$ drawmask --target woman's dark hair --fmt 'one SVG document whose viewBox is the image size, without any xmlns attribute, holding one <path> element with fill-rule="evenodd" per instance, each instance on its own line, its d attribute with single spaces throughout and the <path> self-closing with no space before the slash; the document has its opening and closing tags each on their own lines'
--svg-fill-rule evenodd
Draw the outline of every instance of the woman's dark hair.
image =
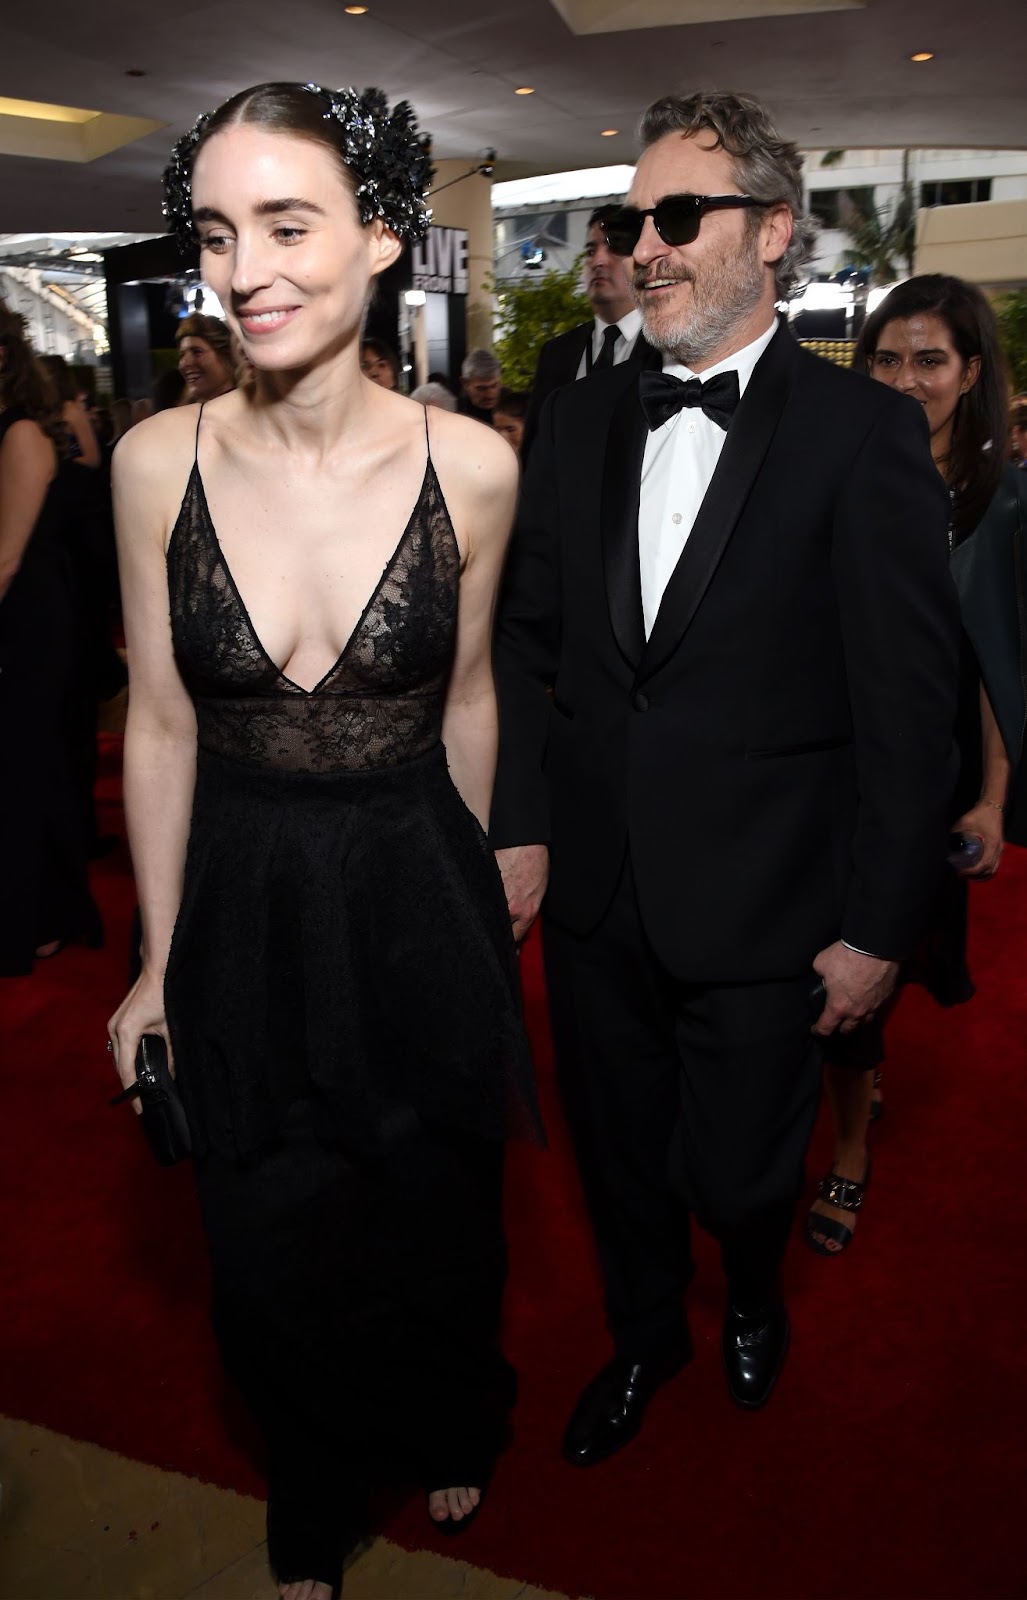
<svg viewBox="0 0 1027 1600">
<path fill-rule="evenodd" d="M 61 407 L 52 381 L 40 364 L 26 337 L 24 319 L 0 303 L 0 350 L 4 354 L 0 366 L 0 398 L 6 407 L 22 411 L 56 442 L 63 439 L 64 426 L 61 417 Z"/>
<path fill-rule="evenodd" d="M 162 411 L 175 408 L 181 403 L 184 391 L 184 381 L 177 367 L 165 370 L 158 374 L 151 386 L 150 396 L 155 414 Z"/>
<path fill-rule="evenodd" d="M 946 324 L 958 355 L 966 362 L 979 356 L 980 368 L 975 385 L 959 399 L 954 419 L 952 445 L 943 475 L 953 496 L 954 535 L 957 542 L 973 531 L 981 521 L 997 489 L 1006 453 L 1008 379 L 995 318 L 987 299 L 977 287 L 958 278 L 940 274 L 917 276 L 893 288 L 863 324 L 852 363 L 854 370 L 871 375 L 872 361 L 883 331 L 890 322 L 927 314 L 939 316 Z"/>
<path fill-rule="evenodd" d="M 406 101 L 398 102 L 390 112 L 385 95 L 379 89 L 329 88 L 315 84 L 272 82 L 244 89 L 204 116 L 177 142 L 164 175 L 164 214 L 172 231 L 187 240 L 193 232 L 192 176 L 196 155 L 209 139 L 227 127 L 243 124 L 313 141 L 334 154 L 341 174 L 365 226 L 379 216 L 399 238 L 415 241 L 426 234 L 430 217 L 424 198 L 432 178 L 429 140 L 418 133 L 412 109 Z"/>
<path fill-rule="evenodd" d="M 395 350 L 386 342 L 373 338 L 361 340 L 360 351 L 361 358 L 368 355 L 388 363 L 392 371 L 395 381 L 399 383 L 401 368 L 400 359 Z"/>
<path fill-rule="evenodd" d="M 77 401 L 80 392 L 80 388 L 71 369 L 65 359 L 59 355 L 41 354 L 36 358 L 51 380 L 58 401 L 62 406 L 70 401 Z"/>
<path fill-rule="evenodd" d="M 502 387 L 493 414 L 500 413 L 515 418 L 524 419 L 527 414 L 531 396 L 529 391 L 517 391 Z"/>
</svg>

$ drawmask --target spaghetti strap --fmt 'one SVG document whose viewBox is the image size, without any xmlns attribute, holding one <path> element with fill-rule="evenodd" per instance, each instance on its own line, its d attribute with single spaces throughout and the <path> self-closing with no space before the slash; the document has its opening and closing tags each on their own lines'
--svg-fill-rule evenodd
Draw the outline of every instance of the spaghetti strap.
<svg viewBox="0 0 1027 1600">
<path fill-rule="evenodd" d="M 198 449 L 200 426 L 202 419 L 202 413 L 206 402 L 201 402 L 197 421 L 194 448 L 194 467 L 198 466 Z"/>
<path fill-rule="evenodd" d="M 424 415 L 426 440 L 427 460 L 427 464 L 431 466 L 432 462 L 430 444 L 430 435 L 428 423 L 428 414 L 431 408 L 427 405 L 423 405 Z"/>
</svg>

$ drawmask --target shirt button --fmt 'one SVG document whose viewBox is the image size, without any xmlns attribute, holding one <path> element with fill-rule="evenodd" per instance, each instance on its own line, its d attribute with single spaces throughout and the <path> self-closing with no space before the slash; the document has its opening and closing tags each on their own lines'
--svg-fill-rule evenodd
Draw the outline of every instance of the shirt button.
<svg viewBox="0 0 1027 1600">
<path fill-rule="evenodd" d="M 671 520 L 676 526 L 682 522 L 682 515 L 679 513 L 674 513 Z"/>
<path fill-rule="evenodd" d="M 649 701 L 646 695 L 642 691 L 637 691 L 633 696 L 632 704 L 635 710 L 640 713 L 645 712 L 649 709 Z"/>
<path fill-rule="evenodd" d="M 690 434 L 694 434 L 696 430 L 696 426 L 694 422 L 693 422 L 688 425 L 688 431 Z"/>
</svg>

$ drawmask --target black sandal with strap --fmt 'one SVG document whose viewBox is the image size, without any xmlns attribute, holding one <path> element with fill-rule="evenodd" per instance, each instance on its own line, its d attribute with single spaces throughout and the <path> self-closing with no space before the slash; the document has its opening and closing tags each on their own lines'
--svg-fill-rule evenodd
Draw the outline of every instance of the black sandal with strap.
<svg viewBox="0 0 1027 1600">
<path fill-rule="evenodd" d="M 810 1249 L 823 1256 L 837 1256 L 844 1252 L 852 1240 L 855 1231 L 842 1221 L 811 1210 L 807 1216 L 805 1226 L 805 1240 Z M 856 1213 L 861 1209 L 870 1177 L 870 1157 L 868 1153 L 863 1179 L 859 1181 L 844 1178 L 830 1170 L 818 1184 L 818 1193 L 821 1200 L 846 1212 Z M 839 1248 L 829 1249 L 826 1240 L 832 1240 Z M 816 1238 L 816 1234 L 824 1235 L 824 1240 Z"/>
</svg>

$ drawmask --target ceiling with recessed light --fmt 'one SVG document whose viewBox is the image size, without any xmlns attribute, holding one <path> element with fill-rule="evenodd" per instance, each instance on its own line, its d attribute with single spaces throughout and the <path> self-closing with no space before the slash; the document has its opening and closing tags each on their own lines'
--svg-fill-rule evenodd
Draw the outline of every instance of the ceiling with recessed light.
<svg viewBox="0 0 1027 1600">
<path fill-rule="evenodd" d="M 172 142 L 196 117 L 241 87 L 274 78 L 381 85 L 392 98 L 409 97 L 433 137 L 436 157 L 472 160 L 494 147 L 498 179 L 634 159 L 634 127 L 644 105 L 664 92 L 717 86 L 753 91 L 767 102 L 784 132 L 807 147 L 966 146 L 1017 148 L 1027 145 L 1022 0 L 764 0 L 368 0 L 363 10 L 336 0 L 178 0 L 164 7 L 130 0 L 49 0 L 46 6 L 7 8 L 0 45 L 0 98 L 90 109 L 108 118 L 143 119 L 159 129 L 86 160 L 0 153 L 0 228 L 11 231 L 89 229 L 157 230 L 159 176 Z"/>
</svg>

